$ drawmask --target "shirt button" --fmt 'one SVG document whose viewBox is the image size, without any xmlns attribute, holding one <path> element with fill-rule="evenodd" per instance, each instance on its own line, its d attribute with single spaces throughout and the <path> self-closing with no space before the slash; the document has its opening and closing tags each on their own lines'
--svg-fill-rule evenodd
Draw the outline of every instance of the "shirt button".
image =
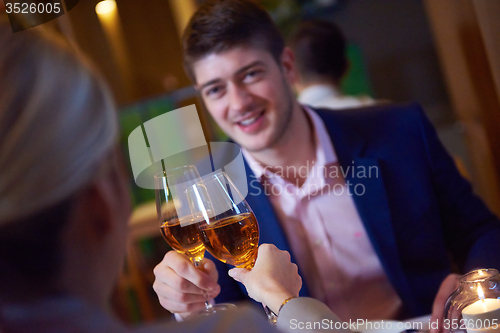
<svg viewBox="0 0 500 333">
<path fill-rule="evenodd" d="M 316 239 L 314 242 L 315 245 L 317 246 L 321 246 L 322 242 L 320 239 Z"/>
</svg>

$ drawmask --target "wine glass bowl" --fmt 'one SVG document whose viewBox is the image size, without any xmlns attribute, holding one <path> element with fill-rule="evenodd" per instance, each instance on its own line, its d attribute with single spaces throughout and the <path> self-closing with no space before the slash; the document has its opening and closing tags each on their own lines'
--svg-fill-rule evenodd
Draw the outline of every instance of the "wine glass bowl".
<svg viewBox="0 0 500 333">
<path fill-rule="evenodd" d="M 250 207 L 236 187 L 225 172 L 217 172 L 204 177 L 201 181 L 187 188 L 186 192 L 192 216 L 198 216 L 196 225 L 200 231 L 205 248 L 217 259 L 225 263 L 241 268 L 253 268 L 256 259 L 259 237 L 259 230 L 257 221 Z"/>
<path fill-rule="evenodd" d="M 200 179 L 198 172 L 195 166 L 189 165 L 174 169 L 155 175 L 156 202 L 157 210 L 161 233 L 166 241 L 173 249 L 189 258 L 196 265 L 203 260 L 205 249 L 199 232 L 197 227 L 194 223 L 192 215 L 189 210 L 183 209 L 186 205 L 186 200 L 178 193 L 183 193 L 184 188 L 188 187 Z"/>
<path fill-rule="evenodd" d="M 189 224 L 183 227 L 180 226 L 184 223 L 178 219 L 174 220 L 169 220 L 165 222 L 160 226 L 161 232 L 164 238 L 171 247 L 179 253 L 183 254 L 186 256 L 195 264 L 203 260 L 205 251 L 205 247 L 202 242 L 201 237 L 197 226 L 193 224 Z"/>
<path fill-rule="evenodd" d="M 200 224 L 198 227 L 202 235 L 205 247 L 214 257 L 223 262 L 241 268 L 253 268 L 256 259 L 259 234 L 257 222 L 253 213 L 244 213 L 218 220 L 216 223 L 208 224 Z"/>
</svg>

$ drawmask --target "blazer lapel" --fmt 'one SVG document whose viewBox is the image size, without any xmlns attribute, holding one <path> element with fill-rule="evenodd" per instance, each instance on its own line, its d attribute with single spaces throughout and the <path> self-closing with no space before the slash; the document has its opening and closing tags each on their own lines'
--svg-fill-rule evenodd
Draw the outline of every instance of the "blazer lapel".
<svg viewBox="0 0 500 333">
<path fill-rule="evenodd" d="M 412 297 L 403 271 L 392 222 L 390 208 L 388 201 L 379 160 L 375 158 L 363 157 L 363 153 L 366 146 L 366 140 L 351 124 L 344 121 L 341 113 L 329 111 L 327 113 L 318 111 L 324 122 L 333 144 L 339 162 L 346 175 L 345 180 L 351 184 L 350 188 L 353 195 L 353 199 L 359 214 L 374 248 L 389 279 L 402 298 Z M 358 173 L 364 171 L 366 173 Z"/>
<path fill-rule="evenodd" d="M 245 161 L 245 168 L 246 170 L 249 193 L 246 198 L 256 217 L 259 224 L 259 228 L 260 232 L 259 241 L 260 244 L 267 243 L 273 244 L 280 249 L 288 251 L 290 253 L 292 262 L 296 263 L 294 256 L 291 250 L 285 235 L 281 227 L 273 209 L 269 199 L 265 196 L 264 191 L 259 182 L 255 177 L 246 160 Z M 307 297 L 309 294 L 306 283 L 303 283 L 302 288 L 300 292 L 300 296 Z M 299 274 L 302 276 L 299 268 Z"/>
</svg>

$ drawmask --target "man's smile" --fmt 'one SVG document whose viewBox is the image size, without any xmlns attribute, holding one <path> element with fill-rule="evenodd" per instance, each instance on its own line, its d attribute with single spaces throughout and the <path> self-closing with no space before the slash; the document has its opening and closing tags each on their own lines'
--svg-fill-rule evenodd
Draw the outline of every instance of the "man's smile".
<svg viewBox="0 0 500 333">
<path fill-rule="evenodd" d="M 251 114 L 247 116 L 243 119 L 236 122 L 236 123 L 240 129 L 246 133 L 249 133 L 254 132 L 259 129 L 261 124 L 264 117 L 263 116 L 265 113 L 265 109 L 260 112 Z"/>
</svg>

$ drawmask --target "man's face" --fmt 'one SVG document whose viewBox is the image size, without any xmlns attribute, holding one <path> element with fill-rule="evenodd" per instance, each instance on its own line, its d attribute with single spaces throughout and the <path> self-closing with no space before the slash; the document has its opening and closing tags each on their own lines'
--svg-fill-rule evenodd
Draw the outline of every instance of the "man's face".
<svg viewBox="0 0 500 333">
<path fill-rule="evenodd" d="M 223 131 L 227 134 L 236 142 L 249 151 L 260 151 L 271 148 L 286 136 L 286 131 L 294 110 L 294 98 L 291 92 L 289 84 L 293 76 L 293 56 L 287 48 L 284 52 L 278 65 L 270 53 L 264 50 L 249 46 L 239 46 L 220 53 L 212 53 L 194 63 L 193 70 L 199 90 L 209 112 Z"/>
</svg>

